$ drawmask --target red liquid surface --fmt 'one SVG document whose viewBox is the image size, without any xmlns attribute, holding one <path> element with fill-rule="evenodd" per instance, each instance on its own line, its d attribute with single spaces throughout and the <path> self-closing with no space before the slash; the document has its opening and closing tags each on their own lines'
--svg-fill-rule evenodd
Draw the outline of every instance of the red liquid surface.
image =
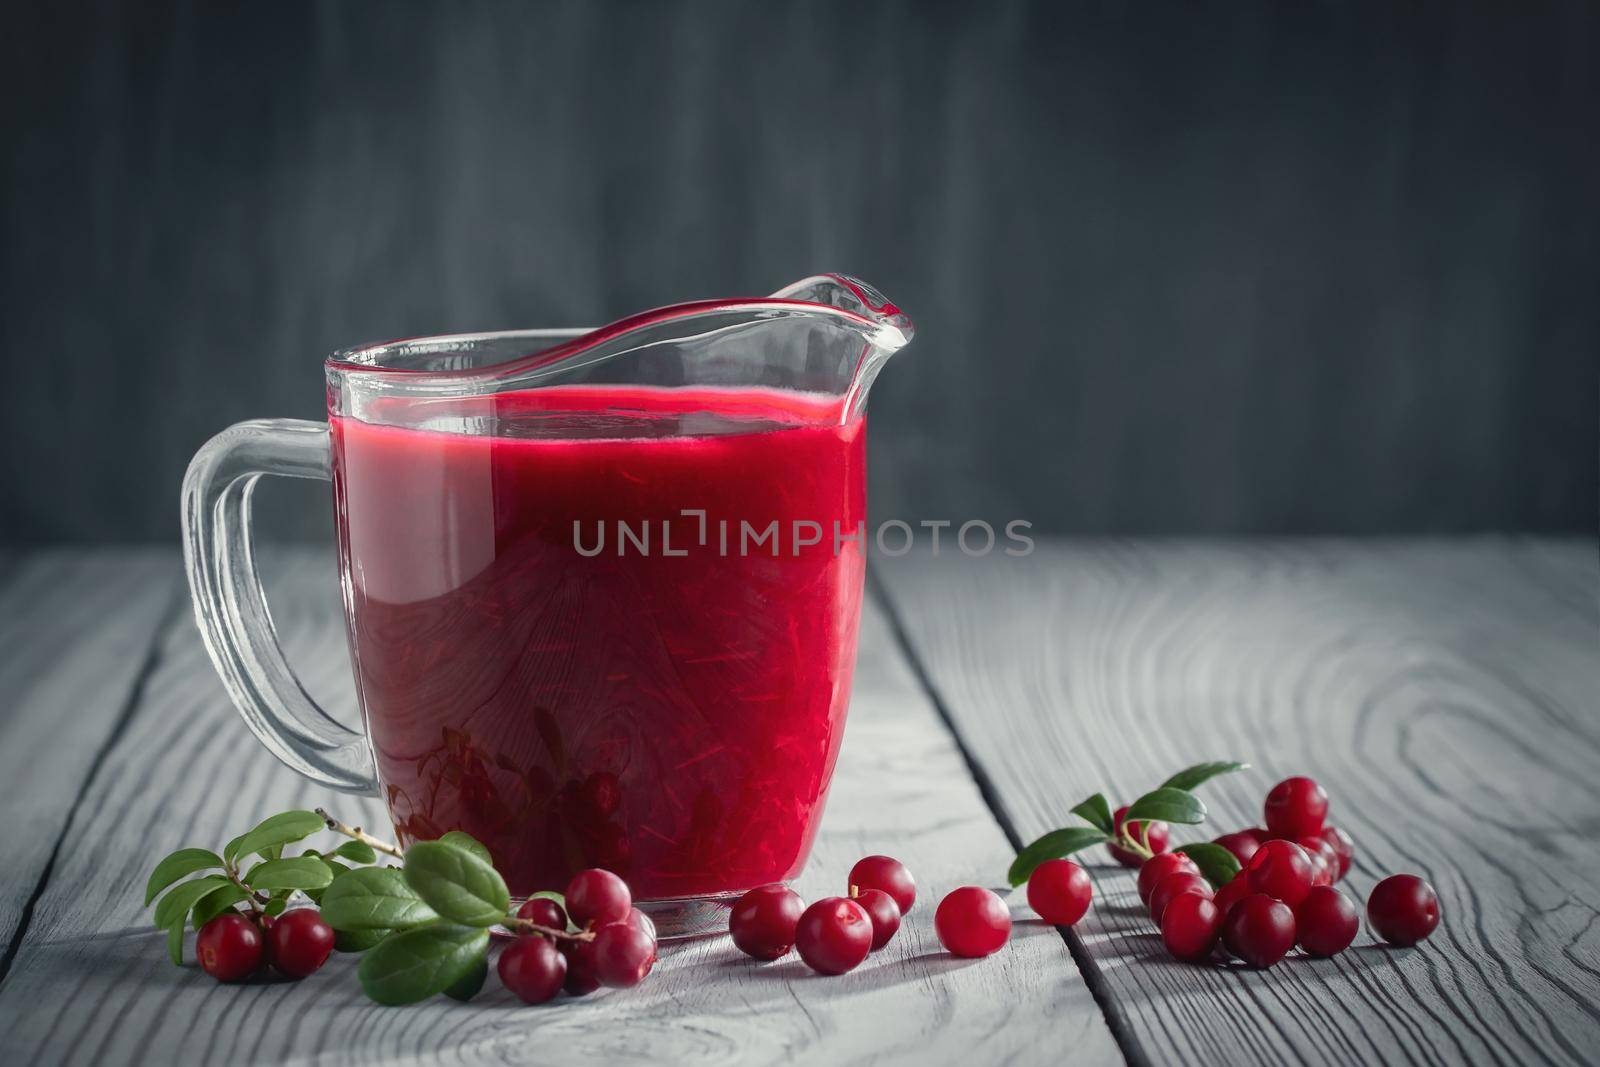
<svg viewBox="0 0 1600 1067">
<path fill-rule="evenodd" d="M 383 421 L 436 426 L 421 430 L 333 417 L 336 498 L 351 643 L 363 708 L 390 811 L 403 842 L 462 828 L 488 845 L 514 894 L 559 888 L 578 869 L 602 865 L 624 876 L 641 900 L 735 891 L 796 875 L 810 851 L 842 735 L 855 654 L 864 564 L 859 542 L 833 546 L 834 522 L 848 536 L 864 518 L 864 421 L 827 425 L 824 401 L 779 392 L 561 387 L 462 401 L 384 400 Z M 758 532 L 778 521 L 780 548 L 739 544 L 741 519 Z M 629 542 L 619 556 L 617 520 L 636 532 L 649 522 L 649 554 Z M 794 520 L 820 523 L 822 542 L 795 550 Z M 584 550 L 592 550 L 603 522 L 604 550 L 588 559 L 575 546 L 574 522 Z M 699 520 L 682 509 L 706 511 L 706 545 L 701 545 Z M 719 548 L 719 519 L 729 523 L 728 551 Z M 671 527 L 671 557 L 661 544 L 663 521 Z M 469 418 L 476 433 L 451 432 Z"/>
</svg>

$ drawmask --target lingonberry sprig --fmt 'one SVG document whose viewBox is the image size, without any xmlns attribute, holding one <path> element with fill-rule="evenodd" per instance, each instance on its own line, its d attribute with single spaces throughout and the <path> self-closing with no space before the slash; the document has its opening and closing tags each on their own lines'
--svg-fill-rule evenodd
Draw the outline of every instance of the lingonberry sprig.
<svg viewBox="0 0 1600 1067">
<path fill-rule="evenodd" d="M 219 853 L 203 848 L 183 848 L 160 860 L 146 883 L 145 905 L 155 902 L 154 924 L 166 932 L 169 956 L 176 965 L 182 962 L 183 935 L 191 923 L 197 931 L 226 912 L 239 914 L 264 931 L 269 920 L 281 914 L 297 891 L 315 902 L 338 874 L 352 869 L 346 864 L 369 864 L 377 858 L 372 847 L 357 841 L 346 842 L 326 854 L 309 849 L 296 856 L 283 856 L 284 847 L 307 838 L 325 827 L 323 819 L 310 811 L 288 811 L 272 817 L 228 842 Z M 199 946 L 205 965 L 205 945 Z"/>
<path fill-rule="evenodd" d="M 382 1004 L 409 1004 L 441 993 L 466 1001 L 481 989 L 487 976 L 490 930 L 499 926 L 516 936 L 497 962 L 503 984 L 523 1000 L 537 1004 L 564 989 L 578 996 L 602 986 L 627 987 L 647 976 L 657 958 L 655 926 L 633 904 L 627 885 L 613 873 L 596 869 L 578 873 L 562 893 L 541 892 L 512 912 L 510 894 L 485 845 L 459 830 L 402 848 L 318 809 L 280 813 L 229 842 L 220 854 L 197 848 L 180 849 L 162 860 L 148 879 L 146 904 L 156 900 L 156 924 L 166 931 L 173 962 L 180 962 L 184 932 L 191 921 L 199 932 L 196 945 L 202 968 L 222 981 L 249 978 L 268 962 L 281 973 L 299 979 L 319 969 L 333 949 L 364 953 L 356 973 L 367 996 Z M 349 839 L 330 851 L 306 850 L 284 857 L 283 848 L 326 829 Z M 288 908 L 298 894 L 317 908 Z"/>
<path fill-rule="evenodd" d="M 1355 844 L 1346 832 L 1328 823 L 1329 797 L 1315 780 L 1299 776 L 1282 780 L 1268 792 L 1263 808 L 1264 825 L 1223 834 L 1212 841 L 1184 844 L 1169 853 L 1167 821 L 1198 825 L 1207 813 L 1191 790 L 1211 777 L 1243 768 L 1241 763 L 1201 763 L 1178 773 L 1157 789 L 1114 813 L 1099 793 L 1071 809 L 1090 826 L 1068 827 L 1048 833 L 1022 850 L 1010 870 L 1013 884 L 1026 880 L 1029 903 L 1041 917 L 1058 925 L 1072 925 L 1086 913 L 1094 891 L 1086 871 L 1063 855 L 1103 841 L 1119 864 L 1138 868 L 1137 891 L 1171 956 L 1197 964 L 1214 958 L 1219 946 L 1254 969 L 1271 967 L 1298 945 L 1307 957 L 1330 957 L 1347 949 L 1358 933 L 1360 915 L 1355 901 L 1335 885 L 1351 870 Z M 1439 901 L 1433 888 L 1416 875 L 1400 874 L 1381 880 L 1368 897 L 1367 914 L 1372 931 L 1391 945 L 1413 945 L 1427 938 L 1439 924 Z"/>
<path fill-rule="evenodd" d="M 1193 790 L 1212 778 L 1244 769 L 1249 765 L 1239 761 L 1211 761 L 1186 768 L 1169 777 L 1162 785 L 1113 813 L 1103 793 L 1095 793 L 1069 810 L 1087 825 L 1070 825 L 1047 833 L 1020 850 L 1006 876 L 1012 886 L 1022 885 L 1045 861 L 1062 858 L 1097 844 L 1107 844 L 1114 858 L 1126 866 L 1137 866 L 1166 849 L 1169 822 L 1194 826 L 1204 822 L 1209 812 Z M 1228 861 L 1213 852 L 1214 845 L 1181 846 L 1185 853 L 1197 848 L 1215 867 L 1219 878 L 1224 874 Z"/>
</svg>

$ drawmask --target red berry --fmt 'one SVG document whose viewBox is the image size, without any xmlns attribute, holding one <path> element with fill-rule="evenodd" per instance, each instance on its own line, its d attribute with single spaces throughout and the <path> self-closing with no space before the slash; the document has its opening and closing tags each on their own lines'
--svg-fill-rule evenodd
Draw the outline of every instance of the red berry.
<svg viewBox="0 0 1600 1067">
<path fill-rule="evenodd" d="M 517 912 L 518 917 L 546 927 L 562 931 L 567 930 L 567 915 L 559 903 L 549 898 L 535 897 L 527 900 L 519 908 Z"/>
<path fill-rule="evenodd" d="M 657 958 L 657 943 L 649 934 L 624 920 L 601 926 L 594 940 L 594 975 L 606 986 L 613 988 L 630 988 L 640 983 L 650 972 Z"/>
<path fill-rule="evenodd" d="M 1234 904 L 1222 924 L 1222 941 L 1231 953 L 1253 967 L 1260 968 L 1270 967 L 1284 956 L 1295 943 L 1296 929 L 1293 911 L 1285 903 L 1262 894 L 1251 894 Z"/>
<path fill-rule="evenodd" d="M 572 922 L 581 929 L 593 924 L 597 927 L 626 919 L 632 906 L 631 894 L 621 878 L 606 870 L 595 868 L 582 871 L 573 876 L 565 891 L 566 909 Z"/>
<path fill-rule="evenodd" d="M 550 1000 L 561 990 L 568 971 L 567 960 L 551 941 L 540 935 L 527 935 L 516 938 L 501 953 L 497 963 L 497 971 L 503 985 L 526 1004 L 539 1004 Z"/>
<path fill-rule="evenodd" d="M 1354 858 L 1354 844 L 1350 836 L 1342 830 L 1330 825 L 1325 825 L 1320 835 L 1333 849 L 1338 859 L 1338 868 L 1334 875 L 1334 881 L 1342 880 L 1347 874 Z"/>
<path fill-rule="evenodd" d="M 1326 792 L 1313 779 L 1302 777 L 1291 777 L 1277 784 L 1268 794 L 1265 803 L 1265 819 L 1267 827 L 1274 835 L 1291 838 L 1317 833 L 1323 827 L 1328 807 Z"/>
<path fill-rule="evenodd" d="M 1156 821 L 1149 823 L 1148 844 L 1152 854 L 1166 853 L 1170 840 L 1170 829 L 1165 822 Z M 1114 845 L 1108 845 L 1108 850 L 1116 861 L 1125 867 L 1138 868 L 1142 866 L 1144 858 L 1132 852 Z M 1118 837 L 1124 825 L 1124 819 L 1129 807 L 1123 806 L 1114 813 L 1114 828 Z M 1136 821 L 1127 825 L 1129 833 L 1135 840 L 1143 840 L 1142 836 L 1144 823 Z"/>
<path fill-rule="evenodd" d="M 916 886 L 914 878 L 904 864 L 888 856 L 872 855 L 859 860 L 849 872 L 848 887 L 851 892 L 857 889 L 875 889 L 885 892 L 893 899 L 903 916 L 910 913 L 916 897 Z"/>
<path fill-rule="evenodd" d="M 601 983 L 597 975 L 593 941 L 561 940 L 558 947 L 566 961 L 567 967 L 563 987 L 568 994 L 574 996 L 583 996 L 600 989 Z"/>
<path fill-rule="evenodd" d="M 1053 859 L 1040 864 L 1029 878 L 1027 885 L 1027 899 L 1030 907 L 1045 921 L 1058 926 L 1074 925 L 1086 913 L 1092 898 L 1092 881 L 1080 865 L 1065 859 Z"/>
<path fill-rule="evenodd" d="M 1242 831 L 1223 835 L 1215 839 L 1214 843 L 1228 849 L 1243 866 L 1247 865 L 1260 846 L 1261 842 L 1252 831 Z"/>
<path fill-rule="evenodd" d="M 1162 853 L 1146 861 L 1140 866 L 1137 878 L 1137 887 L 1141 901 L 1147 905 L 1156 886 L 1168 875 L 1183 872 L 1199 874 L 1199 868 L 1190 857 L 1183 853 Z"/>
<path fill-rule="evenodd" d="M 872 923 L 873 931 L 871 950 L 878 950 L 890 941 L 901 925 L 901 913 L 893 898 L 881 890 L 871 889 L 863 889 L 853 898 L 866 911 Z"/>
<path fill-rule="evenodd" d="M 1242 869 L 1233 879 L 1216 891 L 1215 898 L 1221 917 L 1225 919 L 1231 908 L 1237 901 L 1251 894 L 1248 877 Z"/>
<path fill-rule="evenodd" d="M 1314 876 L 1312 860 L 1301 846 L 1291 841 L 1275 839 L 1267 842 L 1259 849 L 1246 870 L 1252 892 L 1264 894 L 1282 901 L 1292 908 L 1300 903 L 1312 887 Z"/>
<path fill-rule="evenodd" d="M 743 952 L 759 960 L 775 960 L 788 953 L 794 944 L 797 925 L 805 906 L 801 897 L 785 885 L 773 884 L 753 889 L 744 894 L 730 911 L 729 930 L 734 944 Z"/>
<path fill-rule="evenodd" d="M 874 933 L 872 921 L 864 908 L 855 901 L 842 897 L 830 897 L 815 902 L 803 912 L 797 925 L 795 943 L 803 962 L 820 974 L 835 975 L 846 973 L 860 964 L 870 952 Z"/>
<path fill-rule="evenodd" d="M 1330 886 L 1335 881 L 1339 863 L 1338 855 L 1331 844 L 1326 841 L 1320 834 L 1301 836 L 1296 840 L 1307 852 L 1313 862 L 1313 886 Z"/>
<path fill-rule="evenodd" d="M 304 978 L 318 970 L 326 961 L 334 950 L 335 932 L 315 908 L 297 908 L 282 913 L 271 926 L 267 933 L 269 959 L 274 969 L 284 976 L 296 979 Z"/>
<path fill-rule="evenodd" d="M 659 941 L 656 926 L 651 917 L 636 907 L 630 909 L 626 923 L 642 931 L 653 941 Z"/>
<path fill-rule="evenodd" d="M 1189 962 L 1199 961 L 1209 956 L 1219 937 L 1221 922 L 1221 913 L 1213 898 L 1197 893 L 1186 893 L 1178 896 L 1166 907 L 1160 924 L 1162 939 L 1169 952 L 1177 959 Z"/>
<path fill-rule="evenodd" d="M 196 951 L 202 968 L 219 982 L 234 982 L 250 976 L 260 968 L 265 959 L 265 941 L 257 926 L 238 912 L 229 910 L 209 920 L 198 932 Z"/>
<path fill-rule="evenodd" d="M 1359 929 L 1359 912 L 1355 903 L 1346 895 L 1330 886 L 1319 886 L 1313 888 L 1295 910 L 1298 943 L 1310 955 L 1320 957 L 1332 956 L 1342 951 L 1352 943 Z"/>
<path fill-rule="evenodd" d="M 1164 912 L 1173 900 L 1183 894 L 1198 894 L 1209 898 L 1214 896 L 1210 886 L 1203 876 L 1192 872 L 1181 871 L 1169 875 L 1160 882 L 1152 893 L 1149 902 L 1149 914 L 1159 928 L 1162 923 Z"/>
<path fill-rule="evenodd" d="M 967 886 L 952 891 L 943 898 L 935 912 L 935 931 L 942 945 L 955 956 L 981 958 L 998 951 L 1008 940 L 1012 925 L 1008 907 L 995 893 L 981 887 Z"/>
<path fill-rule="evenodd" d="M 1438 925 L 1440 918 L 1439 902 L 1432 886 L 1414 874 L 1392 875 L 1377 884 L 1369 897 L 1367 911 L 1369 923 L 1381 939 L 1392 944 L 1406 946 L 1413 945 L 1427 938 Z"/>
</svg>

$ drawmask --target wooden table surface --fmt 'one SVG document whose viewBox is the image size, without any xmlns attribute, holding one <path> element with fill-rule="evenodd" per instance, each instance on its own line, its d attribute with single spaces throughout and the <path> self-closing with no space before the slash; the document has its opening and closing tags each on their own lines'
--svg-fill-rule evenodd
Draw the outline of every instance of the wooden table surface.
<svg viewBox="0 0 1600 1067">
<path fill-rule="evenodd" d="M 0 1063 L 816 1062 L 1017 1063 L 1591 1063 L 1600 1052 L 1600 567 L 1592 542 L 1481 541 L 1045 542 L 1028 558 L 877 560 L 870 584 L 850 723 L 818 845 L 798 888 L 809 898 L 840 890 L 851 861 L 868 851 L 897 854 L 917 872 L 923 893 L 897 940 L 847 977 L 816 978 L 794 959 L 756 966 L 719 937 L 670 946 L 649 982 L 635 990 L 524 1008 L 492 982 L 476 1001 L 387 1010 L 364 1000 L 345 955 L 309 980 L 220 987 L 192 966 L 174 969 L 139 897 L 151 861 L 179 845 L 217 844 L 278 809 L 331 802 L 352 821 L 383 825 L 376 803 L 320 793 L 276 763 L 235 715 L 199 644 L 174 552 L 155 549 L 0 551 L 0 859 Z M 1094 856 L 1095 908 L 1070 932 L 1043 926 L 1015 896 L 1013 943 L 987 961 L 957 961 L 938 949 L 930 904 L 956 884 L 1000 885 L 1016 844 L 1067 821 L 1067 808 L 1096 789 L 1127 800 L 1188 762 L 1248 758 L 1254 769 L 1203 787 L 1215 823 L 1174 837 L 1193 840 L 1258 822 L 1260 798 L 1274 780 L 1299 772 L 1319 778 L 1358 851 L 1347 886 L 1362 897 L 1387 872 L 1419 872 L 1440 892 L 1443 926 L 1419 949 L 1383 948 L 1363 930 L 1352 950 L 1332 960 L 1289 959 L 1268 972 L 1182 965 L 1167 959 L 1125 872 Z M 354 713 L 331 557 L 305 549 L 272 555 L 268 583 L 278 627 L 309 689 L 342 715 Z"/>
</svg>

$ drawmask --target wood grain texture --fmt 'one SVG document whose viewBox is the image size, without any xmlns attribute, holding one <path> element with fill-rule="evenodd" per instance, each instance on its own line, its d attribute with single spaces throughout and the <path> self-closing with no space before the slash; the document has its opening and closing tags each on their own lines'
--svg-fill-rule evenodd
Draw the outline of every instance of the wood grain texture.
<svg viewBox="0 0 1600 1067">
<path fill-rule="evenodd" d="M 177 561 L 171 552 L 143 550 L 9 552 L 0 557 L 0 783 L 0 822 L 6 842 L 0 867 L 0 957 L 8 961 L 20 927 L 95 764 L 128 715 L 130 698 L 144 671 L 164 618 L 170 616 L 179 592 Z"/>
<path fill-rule="evenodd" d="M 1331 960 L 1290 959 L 1265 973 L 1180 965 L 1167 958 L 1126 873 L 1108 865 L 1096 870 L 1097 905 L 1074 934 L 1092 962 L 1090 976 L 1129 1025 L 1136 1057 L 1171 1063 L 1592 1063 L 1600 1041 L 1600 713 L 1600 574 L 1594 544 L 1485 540 L 1462 543 L 1044 544 L 1028 559 L 891 560 L 881 569 L 894 611 L 946 714 L 989 783 L 1002 819 L 1024 840 L 1066 822 L 1070 805 L 1097 789 L 1127 800 L 1183 765 L 1209 758 L 1249 758 L 1256 769 L 1202 788 L 1214 817 L 1203 836 L 1259 823 L 1263 793 L 1282 776 L 1309 772 L 1329 789 L 1332 821 L 1354 835 L 1358 858 L 1345 886 L 1360 899 L 1387 873 L 1419 872 L 1439 890 L 1444 924 L 1420 949 L 1381 948 L 1364 929 L 1353 949 Z"/>
<path fill-rule="evenodd" d="M 794 957 L 772 965 L 753 965 L 721 937 L 669 948 L 651 979 L 637 990 L 530 1008 L 518 1005 L 494 982 L 470 1006 L 442 1000 L 411 1009 L 384 1009 L 364 1000 L 345 956 L 308 981 L 221 988 L 192 967 L 172 968 L 135 895 L 154 857 L 178 845 L 222 841 L 273 810 L 326 801 L 257 746 L 229 706 L 187 617 L 169 630 L 139 706 L 91 786 L 0 998 L 0 1062 L 109 1063 L 653 1063 L 1058 1062 L 1065 1049 L 1080 1063 L 1119 1062 L 1108 1028 L 1055 930 L 1023 921 L 1006 953 L 985 961 L 957 961 L 940 951 L 932 930 L 932 904 L 945 889 L 990 878 L 1009 858 L 1008 844 L 968 775 L 953 742 L 902 660 L 880 614 L 869 606 L 848 733 L 820 837 L 800 890 L 810 899 L 842 891 L 849 864 L 868 851 L 896 853 L 918 872 L 922 895 L 895 942 L 857 971 L 835 980 L 812 976 Z M 289 556 L 271 590 L 275 618 L 310 689 L 341 715 L 353 712 L 331 559 L 320 555 Z M 376 804 L 334 797 L 336 809 L 369 825 L 385 825 Z"/>
</svg>

